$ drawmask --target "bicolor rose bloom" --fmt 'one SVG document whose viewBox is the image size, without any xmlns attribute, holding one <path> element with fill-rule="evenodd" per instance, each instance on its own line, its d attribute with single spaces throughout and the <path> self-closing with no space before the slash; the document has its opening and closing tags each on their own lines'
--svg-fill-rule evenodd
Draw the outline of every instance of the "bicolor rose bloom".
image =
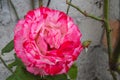
<svg viewBox="0 0 120 80">
<path fill-rule="evenodd" d="M 35 75 L 55 75 L 60 74 L 67 73 L 70 68 L 75 60 L 76 60 L 83 48 L 80 40 L 81 38 L 81 33 L 79 30 L 77 25 L 75 25 L 71 17 L 60 11 L 47 8 L 43 7 L 37 9 L 29 11 L 26 15 L 24 19 L 20 20 L 17 24 L 14 31 L 14 46 L 17 57 L 20 58 L 26 67 L 27 71 L 34 74 Z"/>
</svg>

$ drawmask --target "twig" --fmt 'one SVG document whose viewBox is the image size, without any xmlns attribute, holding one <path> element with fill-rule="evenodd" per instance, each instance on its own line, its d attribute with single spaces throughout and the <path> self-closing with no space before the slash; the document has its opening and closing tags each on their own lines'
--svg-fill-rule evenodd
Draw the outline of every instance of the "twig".
<svg viewBox="0 0 120 80">
<path fill-rule="evenodd" d="M 47 7 L 49 7 L 51 0 L 48 0 L 47 5 Z"/>
<path fill-rule="evenodd" d="M 11 0 L 9 0 L 10 3 L 13 8 L 17 18 L 18 21 L 19 19 L 19 17 L 16 10 L 14 5 Z"/>
<path fill-rule="evenodd" d="M 69 13 L 70 5 L 68 4 L 66 15 L 67 14 Z M 73 1 L 71 0 L 70 0 L 69 4 L 70 3 Z"/>
<path fill-rule="evenodd" d="M 43 6 L 43 1 L 41 0 L 39 0 L 39 7 Z"/>
<path fill-rule="evenodd" d="M 66 0 L 66 3 L 76 9 L 82 14 L 87 17 L 89 17 L 98 21 L 102 21 L 103 23 L 104 19 L 102 18 L 100 18 L 93 15 L 89 14 L 85 11 L 82 11 L 81 9 L 69 2 L 67 1 L 69 0 Z"/>
<path fill-rule="evenodd" d="M 4 66 L 13 74 L 15 73 L 11 70 L 13 69 L 10 69 L 2 58 L 0 54 L 0 59 Z"/>
<path fill-rule="evenodd" d="M 32 0 L 31 3 L 32 9 L 34 9 L 34 0 Z"/>
<path fill-rule="evenodd" d="M 39 7 L 42 7 L 43 5 L 43 1 L 41 0 L 32 0 L 32 8 L 35 9 Z"/>
</svg>

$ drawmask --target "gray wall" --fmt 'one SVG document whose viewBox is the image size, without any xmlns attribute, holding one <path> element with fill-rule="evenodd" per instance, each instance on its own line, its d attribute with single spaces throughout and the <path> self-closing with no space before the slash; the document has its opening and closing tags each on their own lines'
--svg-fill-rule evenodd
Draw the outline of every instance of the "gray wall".
<svg viewBox="0 0 120 80">
<path fill-rule="evenodd" d="M 89 18 L 85 17 L 81 14 L 75 9 L 71 7 L 70 6 L 70 10 L 69 15 L 75 20 L 76 24 L 78 24 L 81 31 L 83 35 L 82 37 L 82 41 L 87 40 L 91 40 L 92 42 L 91 46 L 89 48 L 88 52 L 83 51 L 79 57 L 78 61 L 77 62 L 79 68 L 78 79 L 76 80 L 112 80 L 111 76 L 108 70 L 108 57 L 106 52 L 101 44 L 101 37 L 102 39 L 103 30 L 102 23 L 99 22 Z M 32 0 L 11 0 L 16 10 L 16 12 L 14 11 L 12 6 L 10 2 L 7 1 L 9 0 L 0 0 L 0 49 L 2 49 L 4 45 L 8 43 L 12 38 L 13 40 L 13 30 L 15 25 L 17 21 L 17 18 L 15 14 L 17 12 L 19 18 L 23 18 L 27 11 L 31 9 L 32 9 L 31 3 L 30 1 Z M 103 13 L 103 0 L 73 0 L 72 3 L 78 6 L 85 11 L 86 11 L 89 13 L 102 17 Z M 118 0 L 110 0 L 110 19 L 119 19 L 119 10 L 120 12 L 119 5 L 120 1 Z M 60 10 L 66 12 L 67 8 L 67 5 L 65 4 L 65 0 L 51 0 L 50 6 L 49 7 L 51 8 Z M 0 63 L 0 80 L 5 80 L 5 79 L 9 74 L 10 76 L 10 72 L 6 70 L 4 66 Z M 14 52 L 11 52 L 11 54 L 9 54 L 5 56 L 3 56 L 6 61 L 8 63 L 14 59 L 12 54 Z M 100 2 L 101 6 L 101 8 L 99 4 L 95 4 L 97 1 Z M 44 0 L 44 5 L 46 5 L 47 1 L 48 0 Z M 36 1 L 38 0 L 34 0 Z M 37 8 L 37 5 L 36 6 Z"/>
</svg>

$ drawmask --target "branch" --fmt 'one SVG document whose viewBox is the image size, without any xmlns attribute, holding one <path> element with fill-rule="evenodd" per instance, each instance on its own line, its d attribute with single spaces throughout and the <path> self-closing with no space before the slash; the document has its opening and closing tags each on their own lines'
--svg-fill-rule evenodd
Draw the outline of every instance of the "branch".
<svg viewBox="0 0 120 80">
<path fill-rule="evenodd" d="M 48 0 L 47 5 L 47 7 L 49 7 L 51 0 Z"/>
<path fill-rule="evenodd" d="M 38 8 L 42 6 L 43 6 L 43 1 L 41 0 L 32 0 L 32 7 L 33 9 Z"/>
<path fill-rule="evenodd" d="M 39 7 L 43 6 L 43 1 L 41 0 L 39 0 Z"/>
<path fill-rule="evenodd" d="M 15 14 L 17 18 L 17 20 L 19 20 L 19 16 L 17 12 L 13 3 L 11 0 L 9 0 L 9 1 L 11 5 L 14 10 Z"/>
<path fill-rule="evenodd" d="M 70 5 L 68 4 L 66 15 L 67 14 L 69 13 Z M 70 3 L 73 1 L 71 0 L 70 0 L 69 4 Z"/>
<path fill-rule="evenodd" d="M 82 11 L 81 9 L 69 2 L 67 1 L 69 0 L 66 0 L 66 4 L 67 4 L 78 10 L 80 13 L 87 17 L 89 17 L 98 21 L 102 21 L 103 23 L 104 19 L 102 18 L 100 18 L 93 15 L 89 14 L 85 11 Z"/>
<path fill-rule="evenodd" d="M 4 66 L 13 74 L 15 73 L 11 70 L 13 69 L 10 69 L 2 58 L 0 54 L 0 59 Z"/>
</svg>

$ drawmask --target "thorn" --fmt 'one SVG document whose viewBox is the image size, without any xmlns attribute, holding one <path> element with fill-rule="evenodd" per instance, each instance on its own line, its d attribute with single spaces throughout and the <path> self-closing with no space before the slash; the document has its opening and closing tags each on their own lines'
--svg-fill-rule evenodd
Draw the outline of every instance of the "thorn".
<svg viewBox="0 0 120 80">
<path fill-rule="evenodd" d="M 87 53 L 88 52 L 88 48 L 85 48 L 85 52 Z"/>
</svg>

